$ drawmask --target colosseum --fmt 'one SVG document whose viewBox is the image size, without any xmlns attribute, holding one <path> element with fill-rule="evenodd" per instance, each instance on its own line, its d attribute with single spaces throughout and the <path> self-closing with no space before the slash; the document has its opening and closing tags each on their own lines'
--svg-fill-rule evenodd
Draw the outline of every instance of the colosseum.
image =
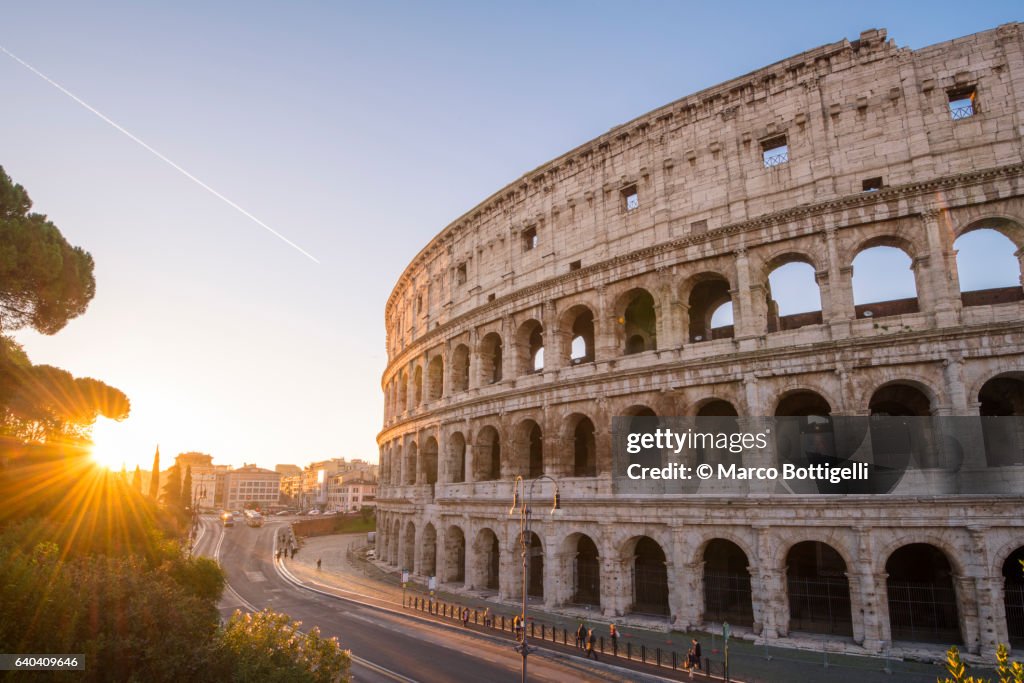
<svg viewBox="0 0 1024 683">
<path fill-rule="evenodd" d="M 498 191 L 435 235 L 402 273 L 385 307 L 388 363 L 381 382 L 385 397 L 376 552 L 382 563 L 437 580 L 441 587 L 514 603 L 523 593 L 521 546 L 529 550 L 528 596 L 549 611 L 599 610 L 608 619 L 666 629 L 713 629 L 728 621 L 739 636 L 785 646 L 825 638 L 847 652 L 874 653 L 955 643 L 986 657 L 1002 642 L 1024 650 L 1024 494 L 1024 201 L 1024 24 L 1015 23 L 920 49 L 899 48 L 880 30 L 821 46 L 651 111 L 531 171 Z M 964 416 L 984 425 L 961 465 L 989 483 L 979 490 L 879 495 L 728 495 L 710 490 L 649 495 L 616 491 L 611 473 L 613 416 L 764 416 Z M 962 288 L 957 263 L 985 236 L 985 259 L 1010 261 L 1014 277 L 996 287 Z M 527 534 L 510 509 L 520 476 L 536 507 Z M 785 272 L 813 310 L 793 310 L 771 286 Z M 558 514 L 547 514 L 555 485 L 562 500 Z M 886 291 L 891 293 L 862 301 L 858 291 Z M 861 266 L 880 255 L 888 266 Z"/>
</svg>

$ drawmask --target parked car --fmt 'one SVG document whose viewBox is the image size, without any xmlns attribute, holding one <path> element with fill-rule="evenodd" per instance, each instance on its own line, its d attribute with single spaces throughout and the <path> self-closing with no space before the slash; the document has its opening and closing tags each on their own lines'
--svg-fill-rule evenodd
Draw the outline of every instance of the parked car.
<svg viewBox="0 0 1024 683">
<path fill-rule="evenodd" d="M 314 510 L 311 510 L 306 514 L 311 515 L 319 515 L 321 514 L 319 510 L 313 509 Z"/>
</svg>

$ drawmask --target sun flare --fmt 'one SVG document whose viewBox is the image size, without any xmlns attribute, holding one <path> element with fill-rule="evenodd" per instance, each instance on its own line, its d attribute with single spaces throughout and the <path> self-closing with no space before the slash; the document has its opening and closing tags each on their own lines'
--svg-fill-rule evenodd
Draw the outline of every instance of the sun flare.
<svg viewBox="0 0 1024 683">
<path fill-rule="evenodd" d="M 131 463 L 132 469 L 134 468 L 134 457 L 131 449 L 127 447 L 126 431 L 122 423 L 100 417 L 95 424 L 92 435 L 93 445 L 91 451 L 91 457 L 97 464 L 110 470 L 120 470 L 122 466 Z"/>
</svg>

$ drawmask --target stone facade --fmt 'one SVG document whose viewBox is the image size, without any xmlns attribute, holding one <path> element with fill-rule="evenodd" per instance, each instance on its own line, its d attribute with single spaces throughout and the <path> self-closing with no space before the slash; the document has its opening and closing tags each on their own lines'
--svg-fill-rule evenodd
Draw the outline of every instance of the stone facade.
<svg viewBox="0 0 1024 683">
<path fill-rule="evenodd" d="M 388 366 L 384 374 L 385 418 L 380 434 L 377 557 L 461 589 L 495 592 L 500 600 L 521 596 L 520 518 L 509 514 L 516 477 L 557 477 L 563 511 L 533 516 L 529 590 L 551 608 L 591 603 L 608 616 L 654 613 L 674 628 L 707 627 L 727 618 L 739 633 L 784 645 L 805 632 L 824 633 L 851 651 L 878 652 L 906 641 L 961 641 L 969 652 L 986 653 L 1017 637 L 1015 585 L 1003 568 L 1024 549 L 1024 497 L 1015 485 L 993 495 L 815 497 L 683 495 L 651 497 L 614 495 L 609 477 L 612 415 L 1024 415 L 1024 291 L 1020 285 L 961 296 L 954 240 L 983 228 L 1003 233 L 1019 263 L 1024 265 L 1024 42 L 1021 23 L 913 51 L 895 46 L 882 29 L 814 49 L 657 109 L 559 157 L 503 188 L 438 234 L 403 272 L 386 306 Z M 917 297 L 859 304 L 853 298 L 853 258 L 876 246 L 896 247 L 909 257 Z M 820 295 L 821 311 L 781 316 L 769 285 L 769 274 L 790 262 L 810 265 Z M 1024 456 L 993 456 L 981 444 L 965 457 L 965 467 L 992 470 L 992 482 L 1020 482 Z M 930 591 L 931 620 L 897 614 L 920 591 Z M 715 325 L 714 313 L 731 304 L 733 323 Z M 550 500 L 551 483 L 534 486 L 535 499 Z M 843 593 L 838 599 L 813 597 L 825 588 Z"/>
</svg>

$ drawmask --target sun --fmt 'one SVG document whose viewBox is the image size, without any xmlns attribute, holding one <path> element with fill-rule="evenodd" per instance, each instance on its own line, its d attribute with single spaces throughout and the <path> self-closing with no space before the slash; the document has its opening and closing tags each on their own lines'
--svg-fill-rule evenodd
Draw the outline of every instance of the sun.
<svg viewBox="0 0 1024 683">
<path fill-rule="evenodd" d="M 120 470 L 123 465 L 130 465 L 134 468 L 134 459 L 132 449 L 128 447 L 126 431 L 122 423 L 100 417 L 95 424 L 92 433 L 93 445 L 91 451 L 91 457 L 97 464 L 110 470 Z"/>
</svg>

